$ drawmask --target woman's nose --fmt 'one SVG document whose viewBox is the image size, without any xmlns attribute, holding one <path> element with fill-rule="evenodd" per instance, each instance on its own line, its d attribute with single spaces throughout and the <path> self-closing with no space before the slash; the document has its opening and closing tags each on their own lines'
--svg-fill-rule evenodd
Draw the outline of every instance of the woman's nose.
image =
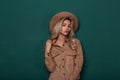
<svg viewBox="0 0 120 80">
<path fill-rule="evenodd" d="M 68 28 L 67 26 L 66 30 L 70 30 L 69 26 Z"/>
</svg>

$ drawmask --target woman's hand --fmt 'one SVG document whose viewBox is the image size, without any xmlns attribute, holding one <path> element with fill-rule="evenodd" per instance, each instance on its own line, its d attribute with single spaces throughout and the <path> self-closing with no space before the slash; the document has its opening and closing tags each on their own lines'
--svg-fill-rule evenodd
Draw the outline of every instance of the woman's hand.
<svg viewBox="0 0 120 80">
<path fill-rule="evenodd" d="M 52 44 L 52 40 L 47 40 L 46 43 L 45 51 L 48 53 L 50 52 L 50 49 Z"/>
<path fill-rule="evenodd" d="M 46 41 L 45 52 L 45 64 L 48 70 L 48 71 L 52 73 L 54 71 L 55 67 L 54 61 L 53 60 L 51 56 L 50 55 L 50 49 L 52 44 L 52 40 L 48 40 Z"/>
</svg>

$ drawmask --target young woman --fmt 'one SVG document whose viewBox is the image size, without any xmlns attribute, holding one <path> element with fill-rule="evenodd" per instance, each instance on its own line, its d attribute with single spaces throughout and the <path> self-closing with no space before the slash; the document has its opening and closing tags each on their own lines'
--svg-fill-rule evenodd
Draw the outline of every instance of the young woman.
<svg viewBox="0 0 120 80">
<path fill-rule="evenodd" d="M 76 30 L 78 26 L 78 20 L 75 15 L 69 12 L 61 12 L 57 14 L 51 19 L 50 26 L 50 30 L 52 34 L 51 38 L 46 41 L 45 52 L 45 64 L 47 68 L 50 73 L 50 75 L 49 80 L 79 80 L 80 78 L 80 73 L 82 68 L 83 62 L 83 58 L 82 47 L 80 41 L 76 38 L 74 38 L 74 33 Z"/>
</svg>

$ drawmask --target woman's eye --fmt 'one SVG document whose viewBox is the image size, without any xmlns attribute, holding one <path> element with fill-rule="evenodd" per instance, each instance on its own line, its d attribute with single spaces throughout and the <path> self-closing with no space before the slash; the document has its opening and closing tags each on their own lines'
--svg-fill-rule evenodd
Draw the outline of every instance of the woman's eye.
<svg viewBox="0 0 120 80">
<path fill-rule="evenodd" d="M 66 26 L 64 23 L 62 26 Z"/>
<path fill-rule="evenodd" d="M 71 28 L 70 24 L 68 27 Z"/>
</svg>

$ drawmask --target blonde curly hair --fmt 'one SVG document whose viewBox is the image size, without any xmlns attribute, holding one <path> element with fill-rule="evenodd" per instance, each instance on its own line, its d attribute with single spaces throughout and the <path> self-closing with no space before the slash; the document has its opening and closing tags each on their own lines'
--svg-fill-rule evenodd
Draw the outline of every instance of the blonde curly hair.
<svg viewBox="0 0 120 80">
<path fill-rule="evenodd" d="M 75 42 L 75 34 L 73 28 L 73 23 L 72 19 L 69 18 L 69 17 L 65 17 L 63 18 L 58 22 L 56 24 L 53 29 L 52 36 L 51 35 L 51 40 L 53 40 L 57 39 L 59 34 L 61 30 L 61 26 L 62 24 L 65 20 L 69 20 L 71 23 L 71 30 L 67 37 L 69 40 L 69 44 L 72 49 L 74 50 L 78 47 L 76 46 L 77 44 Z"/>
</svg>

